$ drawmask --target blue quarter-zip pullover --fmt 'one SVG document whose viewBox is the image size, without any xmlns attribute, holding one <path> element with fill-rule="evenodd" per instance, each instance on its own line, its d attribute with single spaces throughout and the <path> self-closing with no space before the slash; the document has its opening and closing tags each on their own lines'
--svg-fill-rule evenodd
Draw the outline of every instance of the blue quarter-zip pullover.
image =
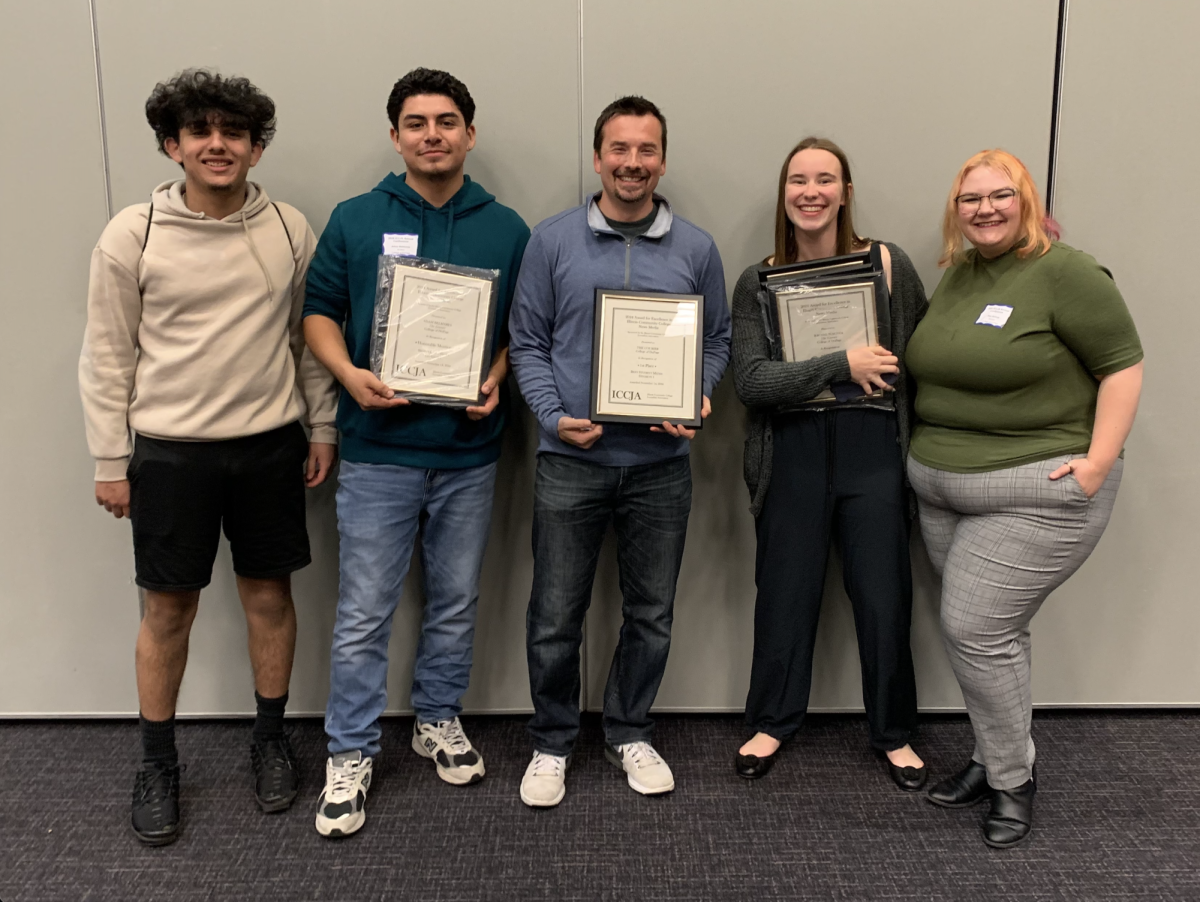
<svg viewBox="0 0 1200 902">
<path fill-rule="evenodd" d="M 722 262 L 711 235 L 674 214 L 666 200 L 658 197 L 658 213 L 651 228 L 643 236 L 625 239 L 607 224 L 593 197 L 590 202 L 545 220 L 535 228 L 524 254 L 510 320 L 510 357 L 522 394 L 539 422 L 539 452 L 559 453 L 607 466 L 629 466 L 658 462 L 688 454 L 689 441 L 654 432 L 644 425 L 605 424 L 602 437 L 587 451 L 559 440 L 556 425 L 562 416 L 585 419 L 589 416 L 595 292 L 597 288 L 623 289 L 704 295 L 703 393 L 709 397 L 722 376 L 730 356 L 730 321 Z"/>
</svg>

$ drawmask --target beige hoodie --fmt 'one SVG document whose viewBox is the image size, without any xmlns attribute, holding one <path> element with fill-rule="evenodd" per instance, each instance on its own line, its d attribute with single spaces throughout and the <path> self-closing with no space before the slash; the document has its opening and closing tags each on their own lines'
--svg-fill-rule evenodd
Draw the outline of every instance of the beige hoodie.
<svg viewBox="0 0 1200 902">
<path fill-rule="evenodd" d="M 78 369 L 89 449 L 96 462 L 96 481 L 125 480 L 134 432 L 156 438 L 197 441 L 226 439 L 262 433 L 302 418 L 312 429 L 311 441 L 336 443 L 335 413 L 338 396 L 333 378 L 305 347 L 302 328 L 305 276 L 317 240 L 302 213 L 287 204 L 272 205 L 262 188 L 250 182 L 242 210 L 220 221 L 188 209 L 183 199 L 183 180 L 161 184 L 152 195 L 153 217 L 147 237 L 148 204 L 131 205 L 116 215 L 104 230 L 91 258 L 87 327 Z"/>
</svg>

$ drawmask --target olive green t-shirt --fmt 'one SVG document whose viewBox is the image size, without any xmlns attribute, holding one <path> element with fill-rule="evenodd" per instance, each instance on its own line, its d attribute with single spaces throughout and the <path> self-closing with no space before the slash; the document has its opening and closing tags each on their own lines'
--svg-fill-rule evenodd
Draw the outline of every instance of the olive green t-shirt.
<svg viewBox="0 0 1200 902">
<path fill-rule="evenodd" d="M 1021 259 L 1014 250 L 990 261 L 971 249 L 963 262 L 949 268 L 932 296 L 928 312 L 909 341 L 905 363 L 917 386 L 915 407 L 917 419 L 910 446 L 911 456 L 926 466 L 954 472 L 981 472 L 1012 467 L 1068 453 L 1085 453 L 1090 446 L 1099 378 L 1140 362 L 1144 354 L 1133 321 L 1109 271 L 1085 253 L 1056 241 L 1045 255 Z"/>
</svg>

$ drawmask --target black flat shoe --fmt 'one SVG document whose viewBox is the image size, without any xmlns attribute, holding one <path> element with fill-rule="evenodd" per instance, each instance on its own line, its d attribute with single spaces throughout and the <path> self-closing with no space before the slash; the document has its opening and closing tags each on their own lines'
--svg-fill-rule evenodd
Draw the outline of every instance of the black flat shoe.
<svg viewBox="0 0 1200 902">
<path fill-rule="evenodd" d="M 988 797 L 992 791 L 987 782 L 986 767 L 972 759 L 965 769 L 954 775 L 941 781 L 931 788 L 926 797 L 933 804 L 947 808 L 964 808 L 973 806 Z"/>
<path fill-rule="evenodd" d="M 1032 818 L 1033 802 L 1036 791 L 1036 783 L 1032 779 L 1021 786 L 1010 790 L 992 790 L 992 801 L 990 809 L 984 819 L 982 828 L 984 842 L 991 847 L 1001 849 L 1012 847 L 1024 840 L 1032 831 Z"/>
<path fill-rule="evenodd" d="M 898 766 L 893 764 L 884 753 L 882 756 L 886 762 L 889 775 L 898 788 L 906 792 L 917 792 L 925 785 L 927 778 L 927 769 L 924 765 L 918 768 L 910 766 Z"/>
<path fill-rule="evenodd" d="M 767 756 L 762 756 L 737 754 L 735 760 L 735 769 L 738 775 L 747 779 L 758 779 L 764 777 L 771 769 L 778 754 L 778 750 Z"/>
</svg>

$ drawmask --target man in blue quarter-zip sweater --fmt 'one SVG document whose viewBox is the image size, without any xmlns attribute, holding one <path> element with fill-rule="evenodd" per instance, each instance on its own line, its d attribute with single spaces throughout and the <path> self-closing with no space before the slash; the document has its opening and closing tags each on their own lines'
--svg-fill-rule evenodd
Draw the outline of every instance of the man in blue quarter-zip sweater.
<svg viewBox="0 0 1200 902">
<path fill-rule="evenodd" d="M 439 777 L 457 786 L 476 782 L 484 776 L 484 761 L 464 734 L 458 717 L 471 666 L 479 579 L 489 528 L 496 470 L 507 407 L 504 384 L 508 370 L 507 313 L 529 230 L 520 217 L 463 174 L 466 155 L 475 144 L 474 103 L 464 83 L 445 72 L 418 68 L 397 81 L 387 103 L 392 142 L 405 161 L 406 175 L 390 174 L 370 192 L 337 205 L 320 240 L 308 274 L 304 327 L 309 346 L 343 386 L 336 422 L 343 436 L 337 507 L 340 547 L 340 590 L 331 657 L 331 686 L 326 715 L 329 754 L 325 789 L 318 801 L 316 828 L 324 836 L 344 836 L 361 829 L 373 760 L 380 750 L 380 716 L 386 707 L 389 632 L 420 529 L 426 600 L 410 695 L 416 714 L 412 748 L 435 763 Z M 486 403 L 463 410 L 412 403 L 396 395 L 369 370 L 378 258 L 386 253 L 414 254 L 444 262 L 501 270 L 501 288 L 493 335 L 496 352 L 481 391 Z"/>
<path fill-rule="evenodd" d="M 654 189 L 665 170 L 666 122 L 656 105 L 638 96 L 614 100 L 600 115 L 594 131 L 594 165 L 603 189 L 587 203 L 546 220 L 534 230 L 521 265 L 511 319 L 511 358 L 520 389 L 540 424 L 533 527 L 534 578 L 527 620 L 527 651 L 534 715 L 529 724 L 535 751 L 521 784 L 521 800 L 534 807 L 556 806 L 565 795 L 565 772 L 579 729 L 580 643 L 602 540 L 610 520 L 616 526 L 624 620 L 605 692 L 603 721 L 608 759 L 626 773 L 629 785 L 641 794 L 660 794 L 674 789 L 673 773 L 651 745 L 650 709 L 663 676 L 669 649 L 673 605 L 691 502 L 689 443 L 695 431 L 665 421 L 660 427 L 589 422 L 595 288 L 616 288 L 704 295 L 703 417 L 710 412 L 710 399 L 730 357 L 730 324 L 721 259 L 710 235 L 677 216 Z"/>
</svg>

